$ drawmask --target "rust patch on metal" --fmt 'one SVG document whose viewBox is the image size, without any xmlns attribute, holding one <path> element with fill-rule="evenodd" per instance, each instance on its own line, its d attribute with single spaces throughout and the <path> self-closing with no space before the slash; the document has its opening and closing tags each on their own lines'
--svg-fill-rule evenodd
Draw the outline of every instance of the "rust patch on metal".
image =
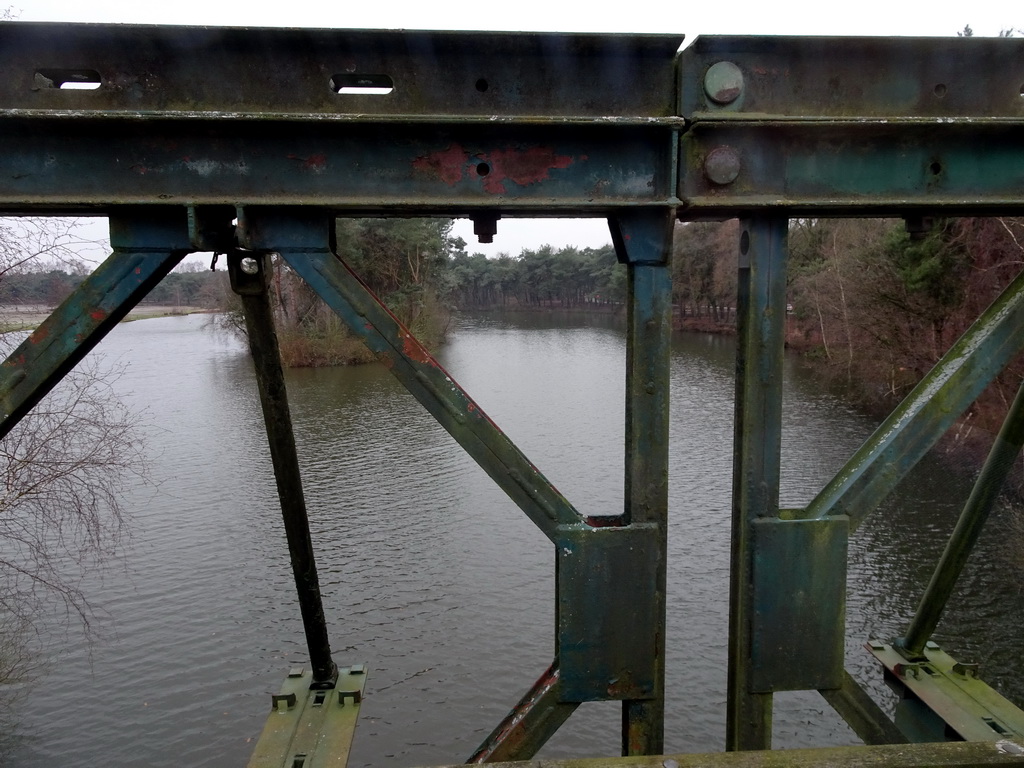
<svg viewBox="0 0 1024 768">
<path fill-rule="evenodd" d="M 455 142 L 448 147 L 414 159 L 412 165 L 415 170 L 437 178 L 452 187 L 466 178 L 479 177 L 485 191 L 491 194 L 504 194 L 508 191 L 505 183 L 510 181 L 519 186 L 526 186 L 548 180 L 551 170 L 568 168 L 576 159 L 569 155 L 558 155 L 551 147 L 505 148 L 471 155 L 465 148 Z"/>
<path fill-rule="evenodd" d="M 404 333 L 402 342 L 403 346 L 402 351 L 405 356 L 416 362 L 427 364 L 431 364 L 434 362 L 428 351 L 409 333 Z"/>
<path fill-rule="evenodd" d="M 508 179 L 521 187 L 547 180 L 551 170 L 568 168 L 574 161 L 574 157 L 566 155 L 557 155 L 551 147 L 532 147 L 524 150 L 514 149 L 499 150 L 481 155 L 482 159 L 491 166 L 489 173 L 482 177 L 484 189 L 491 194 L 504 194 L 507 190 L 504 183 Z"/>
<path fill-rule="evenodd" d="M 90 318 L 97 322 L 101 322 L 107 318 L 108 314 L 105 310 L 101 309 L 96 309 L 90 312 Z"/>
<path fill-rule="evenodd" d="M 315 154 L 303 157 L 292 154 L 288 154 L 287 158 L 301 163 L 302 167 L 315 173 L 320 173 L 325 170 L 327 163 L 327 156 L 324 154 Z"/>
<path fill-rule="evenodd" d="M 49 330 L 44 326 L 40 326 L 32 332 L 28 339 L 30 343 L 37 344 L 46 339 L 49 335 Z"/>
<path fill-rule="evenodd" d="M 450 186 L 453 186 L 461 180 L 469 163 L 469 154 L 460 144 L 454 143 L 443 150 L 433 152 L 421 157 L 416 158 L 413 162 L 413 169 L 436 177 Z"/>
</svg>

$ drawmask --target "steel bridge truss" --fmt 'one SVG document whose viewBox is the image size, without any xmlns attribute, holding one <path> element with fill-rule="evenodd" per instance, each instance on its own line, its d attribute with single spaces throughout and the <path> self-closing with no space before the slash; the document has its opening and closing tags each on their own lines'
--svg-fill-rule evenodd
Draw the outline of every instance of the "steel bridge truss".
<svg viewBox="0 0 1024 768">
<path fill-rule="evenodd" d="M 109 216 L 113 254 L 0 366 L 0 435 L 4 435 L 189 252 L 226 252 L 233 286 L 243 302 L 312 667 L 274 699 L 275 711 L 299 710 L 298 697 L 332 695 L 357 712 L 363 669 L 338 669 L 331 656 L 267 287 L 268 259 L 276 253 L 330 306 L 555 545 L 556 589 L 555 660 L 470 759 L 477 762 L 529 758 L 583 701 L 621 700 L 623 755 L 657 755 L 664 751 L 664 676 L 668 451 L 669 347 L 672 311 L 669 260 L 676 220 L 741 218 L 726 750 L 770 749 L 772 694 L 783 690 L 819 690 L 870 746 L 960 737 L 969 743 L 830 750 L 828 758 L 849 765 L 881 759 L 895 765 L 1003 763 L 1021 760 L 1024 717 L 927 641 L 1003 478 L 1024 441 L 1024 399 L 1018 396 L 907 636 L 870 647 L 919 713 L 896 727 L 843 668 L 846 538 L 1024 345 L 1024 276 L 1013 283 L 805 509 L 779 509 L 781 399 L 788 223 L 791 217 L 1024 213 L 1024 41 L 1005 39 L 849 39 L 702 37 L 680 53 L 681 35 L 588 35 L 288 30 L 4 23 L 0 27 L 4 77 L 0 82 L 0 213 Z M 618 257 L 628 268 L 625 499 L 617 518 L 590 518 L 564 498 L 333 252 L 333 220 L 362 215 L 471 217 L 487 239 L 503 217 L 607 217 Z M 270 736 L 276 754 L 253 764 L 292 764 L 287 736 Z M 332 746 L 336 758 L 352 735 L 348 721 L 342 738 Z M 791 758 L 815 765 L 820 752 Z"/>
</svg>

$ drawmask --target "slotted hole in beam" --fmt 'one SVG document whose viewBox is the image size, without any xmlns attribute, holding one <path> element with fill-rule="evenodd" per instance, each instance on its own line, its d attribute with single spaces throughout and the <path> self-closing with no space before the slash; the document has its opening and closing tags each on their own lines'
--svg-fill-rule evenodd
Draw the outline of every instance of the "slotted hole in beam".
<svg viewBox="0 0 1024 768">
<path fill-rule="evenodd" d="M 330 86 L 335 93 L 346 95 L 388 95 L 394 90 L 394 82 L 390 76 L 381 74 L 335 74 L 330 81 Z"/>
<path fill-rule="evenodd" d="M 83 69 L 41 69 L 36 71 L 35 80 L 35 89 L 50 88 L 64 90 L 94 90 L 101 87 L 101 79 L 98 71 Z"/>
</svg>

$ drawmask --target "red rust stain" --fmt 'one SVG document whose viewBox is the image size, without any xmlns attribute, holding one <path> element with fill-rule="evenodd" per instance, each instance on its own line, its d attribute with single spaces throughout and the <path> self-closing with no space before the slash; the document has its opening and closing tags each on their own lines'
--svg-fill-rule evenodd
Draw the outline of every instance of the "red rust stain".
<svg viewBox="0 0 1024 768">
<path fill-rule="evenodd" d="M 49 335 L 49 330 L 43 326 L 39 326 L 29 337 L 29 343 L 36 344 L 46 339 Z"/>
<path fill-rule="evenodd" d="M 491 194 L 503 194 L 507 192 L 504 182 L 509 180 L 520 186 L 525 186 L 549 179 L 551 170 L 568 168 L 574 161 L 574 157 L 565 155 L 557 155 L 551 147 L 531 147 L 527 149 L 518 149 L 512 148 L 495 151 L 481 155 L 482 159 L 490 165 L 489 173 L 482 177 L 484 189 Z"/>
<path fill-rule="evenodd" d="M 90 316 L 93 320 L 97 322 L 101 322 L 107 318 L 107 314 L 103 309 L 97 309 L 90 312 Z"/>
<path fill-rule="evenodd" d="M 470 164 L 469 153 L 460 145 L 454 142 L 445 149 L 430 153 L 415 159 L 412 165 L 415 170 L 436 177 L 450 186 L 454 185 L 462 180 L 466 169 Z"/>
<path fill-rule="evenodd" d="M 414 337 L 406 333 L 403 337 L 403 353 L 410 359 L 416 362 L 423 363 L 429 363 L 433 362 L 431 356 L 427 351 Z"/>
<path fill-rule="evenodd" d="M 135 274 L 141 274 L 141 267 L 137 267 L 135 270 Z"/>
<path fill-rule="evenodd" d="M 314 172 L 319 172 L 325 169 L 327 162 L 327 156 L 324 154 L 314 154 L 307 157 L 303 157 L 291 154 L 286 157 L 291 160 L 301 161 L 303 167 Z"/>
</svg>

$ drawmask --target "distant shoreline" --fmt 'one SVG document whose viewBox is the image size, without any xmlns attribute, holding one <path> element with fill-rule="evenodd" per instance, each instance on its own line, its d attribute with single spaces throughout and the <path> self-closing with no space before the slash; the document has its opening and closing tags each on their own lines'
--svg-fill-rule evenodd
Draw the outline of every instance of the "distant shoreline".
<svg viewBox="0 0 1024 768">
<path fill-rule="evenodd" d="M 47 319 L 55 308 L 39 305 L 2 305 L 0 309 L 0 333 L 6 333 L 34 329 Z M 193 314 L 211 312 L 207 309 L 195 307 L 183 307 L 167 305 L 144 305 L 133 307 L 122 322 L 173 316 L 182 316 Z"/>
</svg>

